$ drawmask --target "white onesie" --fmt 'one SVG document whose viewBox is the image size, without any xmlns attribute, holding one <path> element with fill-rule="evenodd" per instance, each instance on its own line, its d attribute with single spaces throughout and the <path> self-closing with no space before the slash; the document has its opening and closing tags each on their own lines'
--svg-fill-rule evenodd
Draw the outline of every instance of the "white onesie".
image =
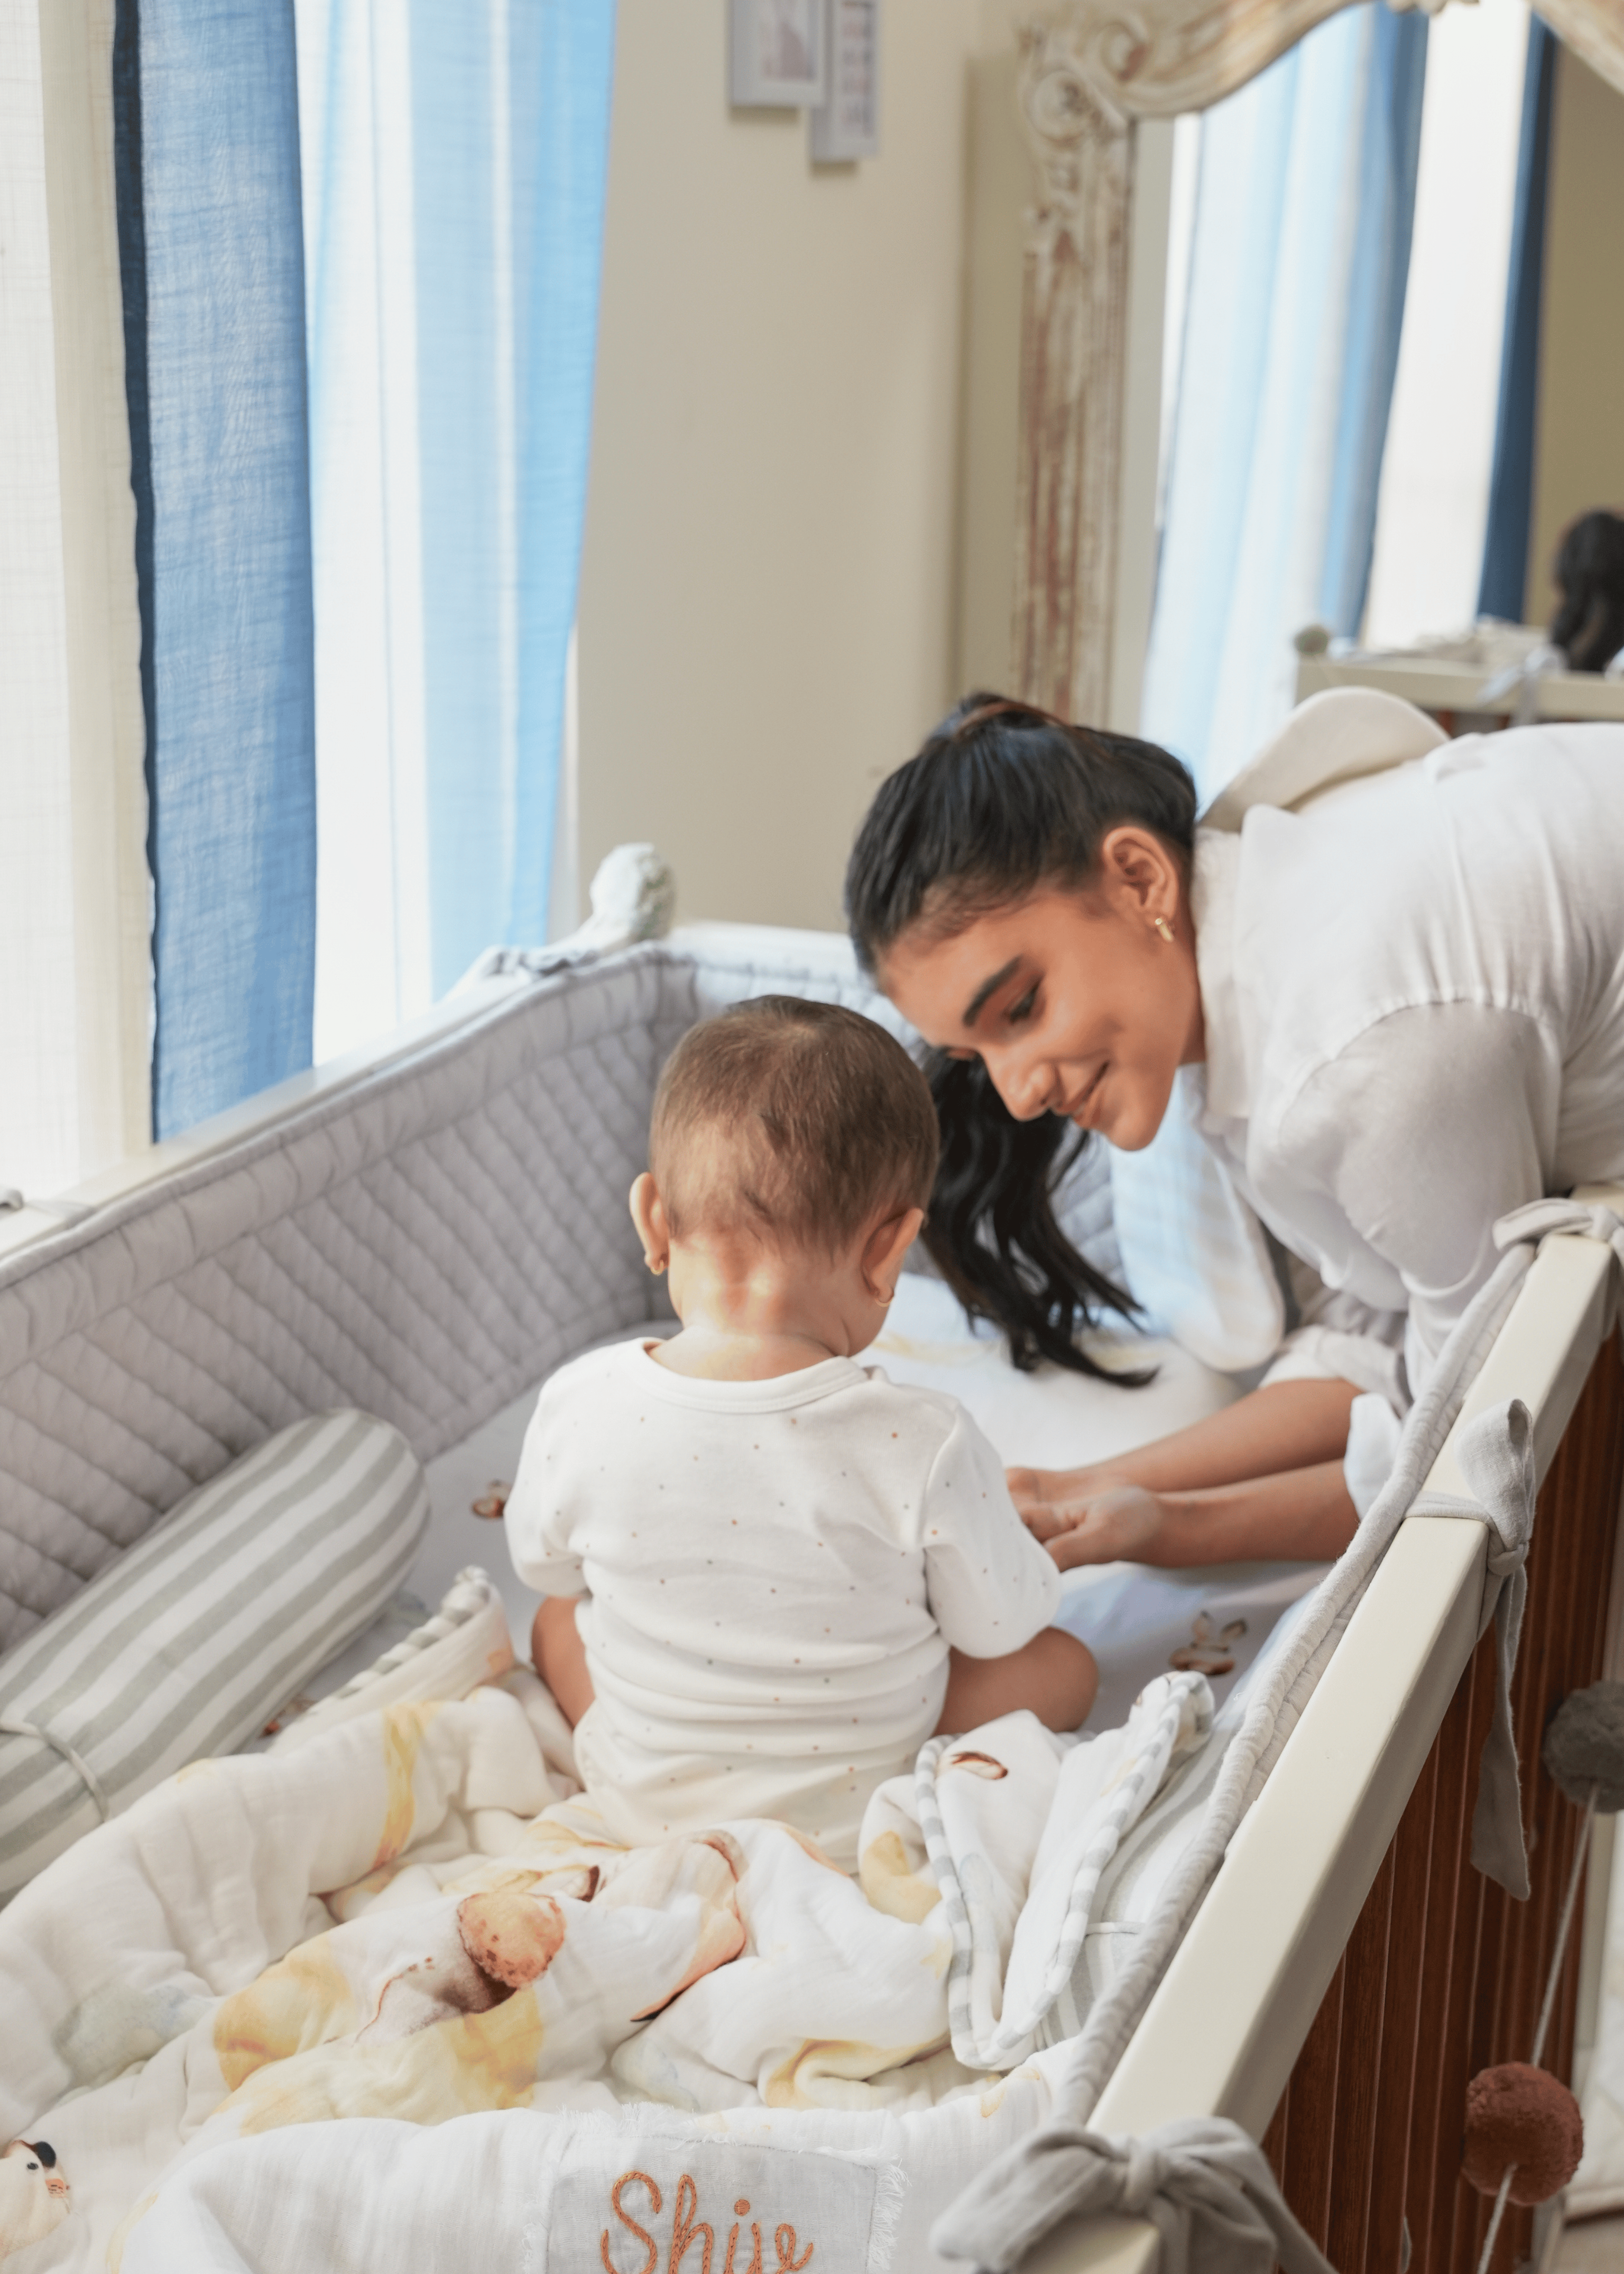
<svg viewBox="0 0 1624 2274">
<path fill-rule="evenodd" d="M 588 1353 L 546 1383 L 528 1431 L 505 1522 L 518 1575 L 544 1594 L 588 1597 L 578 1616 L 596 1699 L 575 1732 L 580 1773 L 617 1838 L 642 1842 L 749 1815 L 778 1818 L 813 1835 L 837 1863 L 852 1867 L 865 1803 L 882 1781 L 907 1769 L 940 1715 L 950 1644 L 983 1659 L 1017 1651 L 1053 1620 L 1061 1601 L 1059 1571 L 1014 1510 L 998 1455 L 956 1402 L 936 1392 L 892 1385 L 881 1370 L 838 1358 L 774 1379 L 741 1383 L 680 1376 L 633 1342 Z"/>
</svg>

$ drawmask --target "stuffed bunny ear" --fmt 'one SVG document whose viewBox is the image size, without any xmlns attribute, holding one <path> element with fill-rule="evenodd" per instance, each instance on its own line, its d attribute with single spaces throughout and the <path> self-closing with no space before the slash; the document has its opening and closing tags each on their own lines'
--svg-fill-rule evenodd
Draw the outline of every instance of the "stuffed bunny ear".
<svg viewBox="0 0 1624 2274">
<path fill-rule="evenodd" d="M 1247 1630 L 1247 1624 L 1244 1619 L 1236 1619 L 1224 1626 L 1219 1638 L 1222 1644 L 1228 1645 L 1244 1638 Z"/>
<path fill-rule="evenodd" d="M 1192 1638 L 1194 1644 L 1205 1645 L 1210 1642 L 1213 1633 L 1213 1623 L 1210 1616 L 1205 1610 L 1197 1614 L 1193 1623 Z"/>
</svg>

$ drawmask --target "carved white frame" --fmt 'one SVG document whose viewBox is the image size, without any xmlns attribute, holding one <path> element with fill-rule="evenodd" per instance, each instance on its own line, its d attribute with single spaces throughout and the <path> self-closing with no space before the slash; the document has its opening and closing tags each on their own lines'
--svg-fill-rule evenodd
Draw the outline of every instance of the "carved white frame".
<svg viewBox="0 0 1624 2274">
<path fill-rule="evenodd" d="M 1205 109 L 1245 84 L 1309 31 L 1353 0 L 1069 0 L 1020 29 L 1020 117 L 1037 177 L 1025 255 L 1011 654 L 1011 681 L 1020 695 L 1071 719 L 1101 723 L 1107 717 L 1118 564 L 1129 253 L 1134 168 L 1133 121 Z M 1619 0 L 1540 0 L 1543 18 L 1590 66 L 1624 91 L 1624 8 Z M 1446 0 L 1420 0 L 1435 13 Z"/>
</svg>

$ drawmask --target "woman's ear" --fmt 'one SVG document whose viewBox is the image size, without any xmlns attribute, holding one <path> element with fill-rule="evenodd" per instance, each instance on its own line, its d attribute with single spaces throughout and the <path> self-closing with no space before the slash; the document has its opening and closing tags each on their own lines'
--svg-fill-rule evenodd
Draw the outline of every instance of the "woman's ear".
<svg viewBox="0 0 1624 2274">
<path fill-rule="evenodd" d="M 886 1305 L 892 1299 L 905 1255 L 924 1224 L 924 1211 L 916 1206 L 883 1221 L 865 1241 L 861 1264 L 864 1283 L 874 1299 Z"/>
<path fill-rule="evenodd" d="M 671 1240 L 665 1209 L 652 1175 L 646 1171 L 635 1178 L 629 1194 L 630 1213 L 643 1246 L 647 1268 L 657 1276 L 665 1270 L 669 1261 Z"/>
<path fill-rule="evenodd" d="M 1132 825 L 1124 825 L 1109 831 L 1101 841 L 1100 850 L 1101 886 L 1112 904 L 1120 911 L 1154 930 L 1175 923 L 1180 913 L 1183 877 L 1179 864 L 1164 843 L 1153 832 Z"/>
</svg>

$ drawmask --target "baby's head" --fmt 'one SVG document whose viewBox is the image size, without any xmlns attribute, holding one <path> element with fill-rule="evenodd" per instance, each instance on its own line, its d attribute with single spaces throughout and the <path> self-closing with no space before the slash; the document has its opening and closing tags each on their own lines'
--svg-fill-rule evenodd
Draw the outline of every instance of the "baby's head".
<svg viewBox="0 0 1624 2274">
<path fill-rule="evenodd" d="M 872 1020 L 836 1005 L 768 996 L 739 1005 L 689 1031 L 669 1059 L 657 1090 L 650 1141 L 650 1173 L 633 1187 L 632 1208 L 652 1269 L 673 1263 L 673 1299 L 686 1321 L 677 1266 L 703 1252 L 723 1271 L 771 1280 L 780 1269 L 801 1283 L 832 1277 L 877 1307 L 866 1340 L 873 1337 L 907 1246 L 917 1232 L 935 1179 L 939 1138 L 929 1084 L 900 1044 Z"/>
</svg>

